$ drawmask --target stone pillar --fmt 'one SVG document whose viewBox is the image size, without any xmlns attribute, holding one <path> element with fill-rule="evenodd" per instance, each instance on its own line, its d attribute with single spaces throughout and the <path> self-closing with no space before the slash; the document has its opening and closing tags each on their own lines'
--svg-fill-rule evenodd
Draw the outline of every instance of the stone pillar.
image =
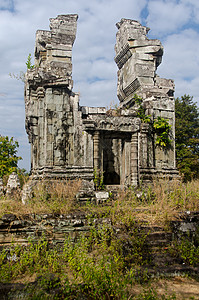
<svg viewBox="0 0 199 300">
<path fill-rule="evenodd" d="M 95 131 L 93 138 L 93 143 L 94 155 L 93 153 L 94 161 L 94 170 L 96 170 L 96 172 L 99 172 L 100 168 L 100 144 L 99 146 L 100 140 L 100 135 L 99 131 Z"/>
<path fill-rule="evenodd" d="M 14 172 L 11 175 L 10 173 L 8 180 L 6 188 L 6 195 L 10 195 L 16 191 L 20 189 L 20 183 L 18 175 Z"/>
<path fill-rule="evenodd" d="M 3 196 L 4 186 L 3 185 L 3 181 L 1 177 L 0 178 L 0 197 Z"/>
<path fill-rule="evenodd" d="M 149 124 L 144 123 L 141 125 L 140 142 L 140 166 L 143 168 L 147 168 L 148 166 L 148 141 L 147 136 L 149 128 Z"/>
<path fill-rule="evenodd" d="M 136 132 L 132 134 L 131 139 L 131 185 L 136 186 L 138 185 L 138 152 L 138 132 Z"/>
</svg>

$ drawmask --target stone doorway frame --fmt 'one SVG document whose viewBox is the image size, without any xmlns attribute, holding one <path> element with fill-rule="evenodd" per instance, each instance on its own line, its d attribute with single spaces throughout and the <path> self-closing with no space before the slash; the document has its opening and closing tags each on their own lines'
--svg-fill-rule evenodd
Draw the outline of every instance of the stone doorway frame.
<svg viewBox="0 0 199 300">
<path fill-rule="evenodd" d="M 125 146 L 126 141 L 130 144 L 129 162 L 130 164 L 129 169 L 130 171 L 128 176 L 130 177 L 129 184 L 127 185 L 138 186 L 139 182 L 139 173 L 138 169 L 139 167 L 138 144 L 138 131 L 134 132 L 114 131 L 109 130 L 111 131 L 96 130 L 93 135 L 93 164 L 94 170 L 96 170 L 102 174 L 104 172 L 103 159 L 103 140 L 106 135 L 110 135 L 110 139 L 120 139 Z M 125 181 L 126 174 L 126 170 L 122 162 L 126 160 L 126 156 L 124 152 L 122 150 L 122 146 L 121 144 L 120 162 L 120 175 L 119 173 L 120 179 L 120 186 L 126 186 Z"/>
</svg>

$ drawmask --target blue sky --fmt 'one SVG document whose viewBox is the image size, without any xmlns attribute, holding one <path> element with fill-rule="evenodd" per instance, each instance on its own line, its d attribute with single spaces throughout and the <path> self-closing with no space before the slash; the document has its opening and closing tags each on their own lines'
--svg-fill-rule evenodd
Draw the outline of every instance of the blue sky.
<svg viewBox="0 0 199 300">
<path fill-rule="evenodd" d="M 176 88 L 175 96 L 179 97 L 184 94 L 188 94 L 194 97 L 194 101 L 199 103 L 199 0 L 85 0 L 0 0 L 0 134 L 14 137 L 20 144 L 19 153 L 23 158 L 19 165 L 29 170 L 30 166 L 30 153 L 28 141 L 24 126 L 25 115 L 23 94 L 24 90 L 23 83 L 10 77 L 9 73 L 19 74 L 20 71 L 25 71 L 26 67 L 25 63 L 29 53 L 34 53 L 35 33 L 38 29 L 49 30 L 49 18 L 62 14 L 75 13 L 79 14 L 77 35 L 73 50 L 73 68 L 74 92 L 80 92 L 80 105 L 95 106 L 108 106 L 118 102 L 116 94 L 117 76 L 117 68 L 114 62 L 114 51 L 115 37 L 117 29 L 115 25 L 122 18 L 128 18 L 140 21 L 144 25 L 150 27 L 149 38 L 155 38 L 160 39 L 164 47 L 164 53 L 163 60 L 157 71 L 161 77 L 174 79 Z"/>
</svg>

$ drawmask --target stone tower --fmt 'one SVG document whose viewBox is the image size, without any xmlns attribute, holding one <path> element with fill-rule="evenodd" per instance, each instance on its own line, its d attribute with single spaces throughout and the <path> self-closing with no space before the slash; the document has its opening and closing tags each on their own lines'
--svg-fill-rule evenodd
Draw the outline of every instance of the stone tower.
<svg viewBox="0 0 199 300">
<path fill-rule="evenodd" d="M 156 73 L 157 67 L 161 64 L 163 52 L 163 47 L 160 41 L 155 39 L 148 39 L 147 34 L 150 28 L 143 26 L 137 21 L 126 19 L 122 19 L 116 24 L 118 29 L 115 48 L 116 54 L 115 61 L 118 67 L 118 79 L 117 94 L 122 108 L 132 108 L 136 105 L 132 98 L 135 93 L 142 98 L 146 112 L 154 121 L 158 116 L 167 119 L 171 125 L 170 136 L 172 143 L 170 149 L 161 149 L 154 145 L 154 138 L 147 133 L 147 124 L 143 124 L 140 134 L 140 140 L 145 139 L 140 144 L 140 150 L 144 147 L 141 152 L 144 152 L 143 157 L 140 157 L 140 173 L 145 177 L 150 174 L 167 174 L 176 174 L 175 155 L 175 117 L 174 88 L 174 84 L 173 80 L 160 78 Z"/>
<path fill-rule="evenodd" d="M 93 175 L 92 163 L 84 151 L 86 147 L 82 141 L 81 114 L 79 110 L 79 104 L 78 95 L 72 92 L 73 83 L 72 78 L 72 47 L 76 37 L 77 15 L 63 15 L 50 19 L 50 31 L 38 30 L 36 34 L 35 55 L 35 67 L 27 71 L 25 83 L 26 128 L 31 146 L 31 169 L 32 173 L 35 177 L 42 176 L 50 178 L 57 177 L 73 177 L 80 175 L 84 177 L 91 179 Z"/>
</svg>

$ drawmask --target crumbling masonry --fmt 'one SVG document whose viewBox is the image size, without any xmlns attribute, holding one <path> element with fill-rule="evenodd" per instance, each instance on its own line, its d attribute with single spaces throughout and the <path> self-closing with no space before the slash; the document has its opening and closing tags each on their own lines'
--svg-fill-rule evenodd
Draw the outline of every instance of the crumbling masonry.
<svg viewBox="0 0 199 300">
<path fill-rule="evenodd" d="M 174 90 L 174 81 L 160 78 L 155 72 L 161 61 L 163 53 L 163 48 L 159 40 L 151 40 L 147 38 L 148 28 L 133 20 L 123 19 L 116 24 L 118 29 L 115 48 L 116 53 L 115 60 L 118 67 L 118 82 L 117 93 L 120 103 L 119 107 L 116 111 L 112 110 L 107 111 L 102 107 L 87 107 L 79 105 L 79 95 L 73 92 L 72 69 L 72 47 L 76 37 L 77 15 L 59 15 L 58 17 L 50 19 L 50 31 L 39 30 L 36 34 L 35 57 L 35 67 L 26 72 L 25 86 L 26 128 L 31 146 L 31 164 L 32 180 L 36 181 L 40 178 L 54 179 L 65 178 L 81 178 L 87 182 L 93 182 L 94 172 L 104 174 L 104 185 L 137 186 L 141 180 L 145 182 L 150 181 L 155 176 L 168 176 L 172 178 L 177 175 L 175 163 L 175 140 Z M 162 149 L 155 144 L 155 137 L 150 125 L 141 121 L 137 116 L 138 106 L 135 102 L 134 95 L 142 97 L 146 114 L 150 115 L 152 120 L 160 116 L 168 120 L 171 127 L 170 133 L 171 147 Z"/>
</svg>

